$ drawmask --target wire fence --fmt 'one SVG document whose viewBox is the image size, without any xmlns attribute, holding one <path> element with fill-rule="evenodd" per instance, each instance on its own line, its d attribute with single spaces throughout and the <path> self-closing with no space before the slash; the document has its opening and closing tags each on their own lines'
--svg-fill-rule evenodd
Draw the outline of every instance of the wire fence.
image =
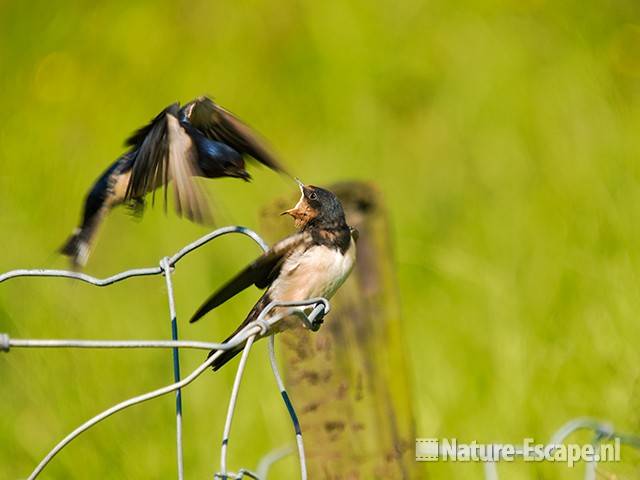
<svg viewBox="0 0 640 480">
<path fill-rule="evenodd" d="M 591 432 L 593 436 L 590 444 L 595 452 L 599 451 L 603 443 L 618 440 L 620 444 L 629 446 L 636 449 L 640 449 L 640 436 L 621 433 L 616 431 L 613 426 L 609 423 L 590 418 L 575 418 L 562 425 L 552 436 L 546 447 L 551 455 L 564 444 L 572 434 L 578 431 L 583 430 Z M 499 480 L 498 466 L 502 458 L 483 462 L 485 480 Z M 598 464 L 597 457 L 593 456 L 590 460 L 585 462 L 584 476 L 584 480 L 596 480 L 597 476 L 597 468 Z M 523 459 L 532 453 L 523 446 L 519 446 L 515 448 L 515 457 Z"/>
<path fill-rule="evenodd" d="M 617 479 L 627 478 L 602 469 L 598 471 L 598 466 L 622 461 L 621 446 L 625 445 L 640 451 L 640 436 L 618 432 L 610 423 L 586 417 L 572 419 L 557 429 L 547 444 L 535 444 L 532 439 L 526 439 L 523 444 L 497 443 L 480 444 L 474 441 L 470 444 L 459 444 L 451 439 L 442 442 L 436 438 L 416 439 L 416 460 L 430 462 L 451 461 L 455 463 L 472 461 L 482 465 L 484 480 L 499 480 L 498 468 L 501 463 L 511 463 L 517 460 L 536 462 L 546 461 L 564 464 L 569 470 L 579 464 L 584 464 L 583 480 L 595 480 L 599 478 Z M 580 430 L 593 434 L 590 441 L 577 443 L 569 442 L 569 437 Z M 539 472 L 535 478 L 540 477 Z"/>
<path fill-rule="evenodd" d="M 99 413 L 79 426 L 57 443 L 33 470 L 27 479 L 36 479 L 57 454 L 81 434 L 112 415 L 132 406 L 175 392 L 176 450 L 177 475 L 179 480 L 184 480 L 182 425 L 182 390 L 198 378 L 225 351 L 244 344 L 242 355 L 237 368 L 228 406 L 220 450 L 220 468 L 213 476 L 217 479 L 266 479 L 271 466 L 280 459 L 292 453 L 293 449 L 288 446 L 274 450 L 263 457 L 255 471 L 243 468 L 235 472 L 228 470 L 227 459 L 231 427 L 241 383 L 247 360 L 255 339 L 269 336 L 268 348 L 271 369 L 294 428 L 301 479 L 307 480 L 307 471 L 302 433 L 294 407 L 287 393 L 276 363 L 273 327 L 284 318 L 293 315 L 297 315 L 306 327 L 314 331 L 318 329 L 324 316 L 330 309 L 330 303 L 324 298 L 313 298 L 298 302 L 271 302 L 261 313 L 258 318 L 225 343 L 179 340 L 175 303 L 173 291 L 172 274 L 180 259 L 218 237 L 233 233 L 245 235 L 255 241 L 264 252 L 268 249 L 266 243 L 252 230 L 237 225 L 218 229 L 189 244 L 172 256 L 163 258 L 158 267 L 132 269 L 101 279 L 83 273 L 63 270 L 25 269 L 9 271 L 0 275 L 0 283 L 19 277 L 46 277 L 69 278 L 102 287 L 135 277 L 164 275 L 166 286 L 172 340 L 95 340 L 73 339 L 15 339 L 4 333 L 0 333 L 0 351 L 9 352 L 16 348 L 80 348 L 101 349 L 157 348 L 172 349 L 174 383 L 125 400 Z M 617 433 L 610 424 L 587 418 L 577 418 L 562 426 L 552 437 L 549 445 L 562 445 L 571 434 L 579 430 L 593 431 L 592 445 L 599 448 L 602 443 L 616 439 L 622 443 L 640 450 L 640 436 Z M 179 349 L 217 350 L 186 377 L 181 378 Z M 484 479 L 489 480 L 499 480 L 498 467 L 500 459 L 484 462 Z M 585 464 L 584 480 L 596 480 L 597 462 L 593 460 Z M 516 457 L 525 457 L 525 448 L 516 448 Z M 268 315 L 276 307 L 280 308 L 276 315 Z"/>
<path fill-rule="evenodd" d="M 268 249 L 267 244 L 252 230 L 237 225 L 218 229 L 189 244 L 172 256 L 163 258 L 158 267 L 132 269 L 101 279 L 83 273 L 63 270 L 25 269 L 10 271 L 0 275 L 0 283 L 19 277 L 46 277 L 69 278 L 101 287 L 135 277 L 161 275 L 165 277 L 172 340 L 91 340 L 69 339 L 13 339 L 7 333 L 0 334 L 0 351 L 8 352 L 15 348 L 172 348 L 174 383 L 123 401 L 101 412 L 79 426 L 56 444 L 33 470 L 27 479 L 35 480 L 55 456 L 78 436 L 106 418 L 125 409 L 170 393 L 175 392 L 176 444 L 177 475 L 179 480 L 184 480 L 182 425 L 182 389 L 194 381 L 225 351 L 244 344 L 243 350 L 231 392 L 220 450 L 220 470 L 214 473 L 214 478 L 225 479 L 255 478 L 264 479 L 273 463 L 289 453 L 291 449 L 280 449 L 267 454 L 259 464 L 256 472 L 243 468 L 235 472 L 227 470 L 227 458 L 232 420 L 245 367 L 252 345 L 256 339 L 269 336 L 269 353 L 271 368 L 286 408 L 290 416 L 295 432 L 301 479 L 306 480 L 307 473 L 302 433 L 295 410 L 284 387 L 276 362 L 273 333 L 275 325 L 287 316 L 296 315 L 310 329 L 317 330 L 324 316 L 330 309 L 330 303 L 324 298 L 314 298 L 297 302 L 272 302 L 262 311 L 257 319 L 249 324 L 226 343 L 216 343 L 179 340 L 172 280 L 172 273 L 180 259 L 214 239 L 227 234 L 235 233 L 247 236 L 256 242 L 264 252 Z M 181 378 L 179 348 L 214 350 L 216 351 L 186 377 Z M 277 307 L 276 314 L 268 315 Z"/>
</svg>

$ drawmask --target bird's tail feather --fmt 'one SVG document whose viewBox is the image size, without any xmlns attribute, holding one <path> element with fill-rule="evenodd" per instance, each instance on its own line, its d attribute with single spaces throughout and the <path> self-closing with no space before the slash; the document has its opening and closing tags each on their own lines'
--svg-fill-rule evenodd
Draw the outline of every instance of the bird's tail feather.
<svg viewBox="0 0 640 480">
<path fill-rule="evenodd" d="M 231 350 L 223 351 L 225 352 L 214 361 L 211 366 L 214 371 L 218 370 L 240 353 L 243 349 L 242 345 Z M 218 350 L 213 350 L 209 353 L 208 357 L 214 354 Z"/>
<path fill-rule="evenodd" d="M 105 214 L 105 207 L 103 206 L 92 216 L 84 221 L 82 226 L 78 227 L 59 250 L 61 254 L 69 257 L 73 268 L 77 269 L 85 266 L 89 257 L 92 246 L 99 226 Z"/>
<path fill-rule="evenodd" d="M 60 249 L 60 253 L 69 257 L 74 269 L 85 266 L 89 256 L 91 240 L 91 236 L 86 234 L 85 230 L 81 228 L 77 228 Z"/>
</svg>

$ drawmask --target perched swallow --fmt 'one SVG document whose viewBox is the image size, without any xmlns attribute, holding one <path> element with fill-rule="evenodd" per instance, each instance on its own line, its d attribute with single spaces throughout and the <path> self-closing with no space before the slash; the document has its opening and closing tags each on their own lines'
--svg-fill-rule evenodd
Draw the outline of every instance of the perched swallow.
<svg viewBox="0 0 640 480">
<path fill-rule="evenodd" d="M 292 216 L 299 231 L 276 244 L 211 296 L 196 312 L 190 321 L 194 322 L 241 291 L 252 285 L 266 290 L 242 323 L 225 341 L 229 340 L 249 323 L 257 319 L 262 310 L 272 301 L 300 301 L 315 297 L 330 298 L 345 280 L 354 266 L 356 252 L 355 233 L 347 224 L 341 203 L 332 192 L 318 187 L 306 186 L 300 182 L 301 196 L 295 207 L 284 212 Z M 216 371 L 244 349 L 241 344 L 235 349 L 224 352 L 211 366 Z M 278 331 L 294 326 L 292 318 L 284 320 L 279 324 Z M 265 319 L 280 313 L 283 308 L 274 308 Z"/>
<path fill-rule="evenodd" d="M 136 132 L 125 142 L 130 149 L 116 160 L 96 181 L 86 198 L 81 224 L 67 241 L 60 251 L 71 258 L 74 267 L 84 266 L 88 258 L 93 240 L 100 224 L 112 207 L 125 203 L 140 215 L 144 209 L 144 196 L 163 186 L 165 209 L 167 202 L 167 186 L 172 180 L 177 213 L 197 222 L 209 221 L 209 212 L 206 200 L 193 177 L 217 178 L 222 177 L 233 177 L 249 181 L 251 177 L 245 169 L 245 157 L 249 156 L 277 172 L 284 171 L 256 134 L 236 117 L 206 97 L 200 97 L 182 107 L 177 103 L 168 106 L 147 125 Z"/>
</svg>

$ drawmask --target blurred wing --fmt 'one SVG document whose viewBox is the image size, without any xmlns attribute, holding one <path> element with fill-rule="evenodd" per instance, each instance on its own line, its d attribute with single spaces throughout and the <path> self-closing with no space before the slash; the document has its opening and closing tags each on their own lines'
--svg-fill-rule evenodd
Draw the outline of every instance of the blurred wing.
<svg viewBox="0 0 640 480">
<path fill-rule="evenodd" d="M 249 155 L 264 165 L 278 172 L 286 172 L 270 152 L 264 142 L 250 128 L 229 112 L 217 105 L 209 97 L 200 97 L 185 107 L 187 117 L 190 123 L 210 139 L 225 143 L 242 154 Z"/>
<path fill-rule="evenodd" d="M 299 233 L 286 238 L 279 242 L 252 263 L 235 277 L 213 294 L 196 312 L 189 322 L 194 322 L 210 311 L 250 286 L 254 285 L 262 289 L 270 285 L 277 277 L 284 262 L 294 250 L 304 246 L 310 239 L 308 234 Z"/>
<path fill-rule="evenodd" d="M 168 159 L 168 148 L 167 115 L 176 114 L 180 105 L 174 103 L 165 109 L 148 124 L 134 133 L 126 142 L 136 152 L 125 196 L 125 201 L 143 198 L 148 192 L 153 190 L 162 184 L 166 185 L 168 181 L 167 163 Z"/>
<path fill-rule="evenodd" d="M 135 148 L 133 149 L 138 149 L 149 135 L 162 121 L 168 112 L 176 116 L 179 111 L 179 103 L 175 102 L 167 107 L 162 111 L 148 124 L 140 128 L 129 137 L 125 142 L 125 146 L 130 146 Z"/>
<path fill-rule="evenodd" d="M 170 180 L 173 180 L 175 207 L 178 215 L 185 215 L 188 219 L 201 223 L 206 223 L 210 222 L 211 217 L 206 198 L 200 187 L 195 181 L 194 177 L 201 175 L 197 160 L 197 150 L 192 139 L 180 125 L 178 119 L 172 115 L 167 115 L 169 145 L 168 160 Z"/>
<path fill-rule="evenodd" d="M 174 181 L 175 206 L 177 213 L 197 222 L 206 222 L 210 216 L 206 200 L 198 185 L 194 181 L 193 177 L 200 174 L 196 149 L 192 140 L 180 125 L 176 116 L 179 111 L 179 105 L 175 103 L 165 109 L 148 125 L 140 129 L 125 142 L 132 146 L 136 153 L 124 201 L 129 201 L 142 198 L 149 192 L 163 185 L 165 206 L 167 202 L 167 187 L 170 180 Z"/>
</svg>

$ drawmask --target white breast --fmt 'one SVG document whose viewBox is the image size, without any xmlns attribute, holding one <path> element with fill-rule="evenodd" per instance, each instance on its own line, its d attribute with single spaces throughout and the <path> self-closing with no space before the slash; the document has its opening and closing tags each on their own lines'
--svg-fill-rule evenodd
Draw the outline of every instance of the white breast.
<svg viewBox="0 0 640 480">
<path fill-rule="evenodd" d="M 270 298 L 284 301 L 304 300 L 308 298 L 317 297 L 331 298 L 336 291 L 343 283 L 353 268 L 355 261 L 355 244 L 352 239 L 349 249 L 343 256 L 338 250 L 319 245 L 310 248 L 304 252 L 290 257 L 285 261 L 278 279 L 270 288 Z"/>
</svg>

